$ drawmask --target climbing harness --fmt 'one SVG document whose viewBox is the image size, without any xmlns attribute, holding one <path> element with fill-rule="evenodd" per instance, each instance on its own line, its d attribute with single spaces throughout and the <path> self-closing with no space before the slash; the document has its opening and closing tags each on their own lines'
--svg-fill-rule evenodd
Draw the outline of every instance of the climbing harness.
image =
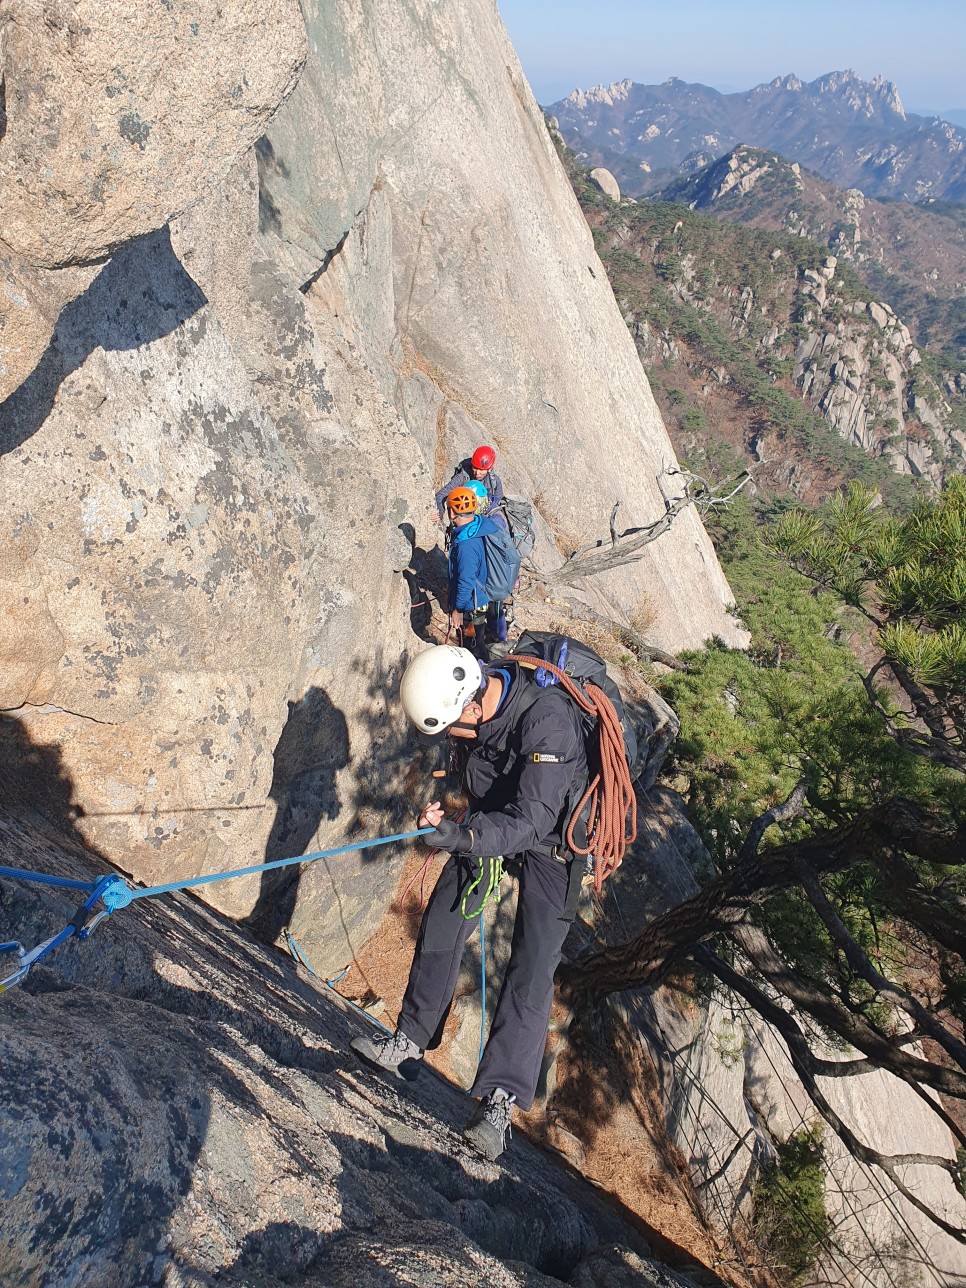
<svg viewBox="0 0 966 1288">
<path fill-rule="evenodd" d="M 427 827 L 410 832 L 351 843 L 330 850 L 285 858 L 247 867 L 136 889 L 119 875 L 110 875 L 86 881 L 0 866 L 0 876 L 36 884 L 85 891 L 87 895 L 65 928 L 28 951 L 17 941 L 0 942 L 0 954 L 17 952 L 18 962 L 16 969 L 0 981 L 0 994 L 21 983 L 35 964 L 73 936 L 85 941 L 105 917 L 139 899 L 196 887 L 201 885 L 366 849 L 413 839 L 435 830 Z"/>
<path fill-rule="evenodd" d="M 499 903 L 499 885 L 504 874 L 503 863 L 503 856 L 494 856 L 485 858 L 481 857 L 479 873 L 466 889 L 461 900 L 460 908 L 462 916 L 468 921 L 483 915 L 492 897 Z M 486 886 L 478 907 L 468 910 L 467 903 L 473 895 L 485 881 Z"/>
<path fill-rule="evenodd" d="M 594 887 L 600 892 L 603 882 L 622 862 L 627 846 L 637 838 L 636 797 L 628 763 L 621 722 L 612 702 L 603 689 L 591 682 L 581 687 L 558 666 L 548 661 L 525 655 L 508 654 L 502 660 L 537 672 L 537 682 L 547 684 L 556 680 L 582 711 L 596 719 L 598 734 L 598 763 L 585 791 L 574 811 L 567 829 L 566 844 L 574 855 L 594 856 Z M 582 845 L 576 840 L 575 829 L 582 816 L 586 817 L 587 844 Z"/>
</svg>

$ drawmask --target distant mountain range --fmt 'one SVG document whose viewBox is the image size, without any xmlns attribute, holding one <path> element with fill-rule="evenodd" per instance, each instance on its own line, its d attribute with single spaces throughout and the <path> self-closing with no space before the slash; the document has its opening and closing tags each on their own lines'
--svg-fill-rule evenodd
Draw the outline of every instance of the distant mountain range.
<svg viewBox="0 0 966 1288">
<path fill-rule="evenodd" d="M 772 151 L 809 168 L 843 188 L 857 188 L 870 197 L 913 201 L 936 198 L 957 202 L 966 201 L 966 129 L 945 120 L 906 113 L 895 85 L 880 76 L 866 82 L 851 71 L 839 71 L 806 84 L 791 74 L 741 93 L 723 94 L 709 87 L 672 78 L 660 85 L 641 85 L 628 80 L 575 92 L 545 109 L 556 118 L 563 137 L 582 162 L 611 169 L 625 193 L 639 197 L 659 190 L 679 175 L 693 173 L 743 144 Z"/>
</svg>

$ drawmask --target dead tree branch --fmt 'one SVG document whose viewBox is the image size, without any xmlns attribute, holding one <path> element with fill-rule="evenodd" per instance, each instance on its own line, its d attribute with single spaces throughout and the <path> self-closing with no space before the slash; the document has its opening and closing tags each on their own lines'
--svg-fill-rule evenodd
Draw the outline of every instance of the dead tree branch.
<svg viewBox="0 0 966 1288">
<path fill-rule="evenodd" d="M 786 800 L 768 810 L 753 823 L 738 855 L 739 862 L 750 860 L 756 856 L 765 833 L 769 827 L 777 823 L 786 822 L 803 814 L 805 806 L 805 782 L 800 780 Z"/>
<path fill-rule="evenodd" d="M 584 604 L 570 601 L 571 616 L 577 619 L 590 622 L 613 634 L 634 653 L 638 660 L 645 662 L 655 662 L 671 669 L 687 672 L 690 668 L 678 658 L 646 640 L 635 630 L 601 614 Z"/>
<path fill-rule="evenodd" d="M 898 1191 L 932 1222 L 960 1243 L 966 1243 L 966 1231 L 948 1222 L 926 1205 L 903 1181 L 896 1168 L 910 1165 L 929 1165 L 939 1167 L 959 1181 L 959 1168 L 955 1160 L 927 1154 L 884 1155 L 861 1142 L 839 1116 L 826 1098 L 817 1081 L 814 1056 L 802 1031 L 795 1018 L 734 969 L 703 945 L 694 955 L 727 986 L 744 999 L 781 1034 L 797 1074 L 821 1117 L 831 1127 L 853 1157 L 867 1166 L 875 1166 L 884 1172 Z M 930 1101 L 931 1108 L 936 1109 L 934 1102 Z"/>
<path fill-rule="evenodd" d="M 687 471 L 663 467 L 656 480 L 664 501 L 665 513 L 652 523 L 627 529 L 619 534 L 616 530 L 616 504 L 610 516 L 610 544 L 602 539 L 575 550 L 560 568 L 543 576 L 547 584 L 571 584 L 579 579 L 616 568 L 642 559 L 647 546 L 669 530 L 678 514 L 691 505 L 696 505 L 703 510 L 727 504 L 751 479 L 751 471 L 746 471 L 737 479 L 723 485 L 713 486 L 703 479 Z M 670 496 L 663 481 L 669 478 L 683 480 L 684 493 L 676 497 Z"/>
</svg>

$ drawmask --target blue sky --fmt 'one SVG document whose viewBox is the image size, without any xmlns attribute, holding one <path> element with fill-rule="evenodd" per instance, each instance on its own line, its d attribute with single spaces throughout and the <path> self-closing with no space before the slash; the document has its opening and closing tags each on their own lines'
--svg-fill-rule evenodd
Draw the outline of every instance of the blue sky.
<svg viewBox="0 0 966 1288">
<path fill-rule="evenodd" d="M 732 92 L 792 72 L 807 81 L 829 71 L 850 67 L 867 80 L 879 73 L 896 83 L 907 109 L 966 109 L 966 0 L 809 0 L 804 5 L 756 0 L 659 0 L 498 0 L 500 11 L 539 103 L 551 103 L 575 88 L 629 78 L 644 83 L 662 82 L 672 75 Z"/>
</svg>

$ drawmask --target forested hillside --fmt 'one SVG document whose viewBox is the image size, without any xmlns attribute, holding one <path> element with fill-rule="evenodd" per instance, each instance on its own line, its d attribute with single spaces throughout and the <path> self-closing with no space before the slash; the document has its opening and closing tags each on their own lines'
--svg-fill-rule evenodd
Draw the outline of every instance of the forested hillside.
<svg viewBox="0 0 966 1288">
<path fill-rule="evenodd" d="M 966 206 L 930 198 L 916 204 L 872 199 L 856 189 L 844 189 L 776 153 L 742 145 L 692 174 L 673 181 L 656 196 L 709 213 L 725 223 L 740 224 L 809 238 L 827 246 L 830 252 L 853 265 L 876 298 L 890 305 L 909 327 L 917 344 L 928 347 L 942 366 L 944 384 L 949 395 L 962 394 L 966 380 L 958 379 L 966 364 Z"/>
<path fill-rule="evenodd" d="M 942 371 L 950 352 L 930 353 L 845 257 L 794 229 L 728 223 L 724 201 L 713 219 L 679 204 L 611 200 L 565 152 L 572 181 L 682 458 L 713 485 L 749 469 L 752 482 L 722 506 L 706 492 L 706 515 L 751 640 L 746 651 L 713 642 L 659 683 L 682 721 L 662 783 L 681 793 L 709 857 L 698 891 L 621 943 L 566 969 L 568 987 L 585 1002 L 670 981 L 684 995 L 740 999 L 715 1036 L 727 1060 L 746 1062 L 741 1094 L 755 1132 L 766 1131 L 768 1159 L 755 1181 L 752 1213 L 739 1216 L 784 1283 L 951 1284 L 964 1235 L 957 1212 L 966 1144 L 963 937 L 966 643 L 966 500 L 962 398 Z M 767 1097 L 751 1071 L 763 1026 L 782 1037 L 782 1055 L 810 1098 L 793 1131 L 776 1132 Z M 856 1096 L 897 1093 L 886 1071 L 934 1106 L 937 1134 L 923 1124 L 913 1153 L 882 1112 L 865 1119 Z M 788 168 L 746 150 L 707 181 L 738 188 L 749 173 L 768 178 L 749 201 L 800 194 Z M 888 1237 L 863 1227 L 864 1244 L 845 1234 L 859 1192 L 863 1203 L 909 1204 L 932 1233 L 915 1232 L 904 1215 Z"/>
<path fill-rule="evenodd" d="M 853 266 L 810 238 L 723 222 L 680 205 L 656 201 L 615 203 L 589 182 L 583 168 L 564 150 L 568 169 L 620 305 L 680 453 L 698 472 L 720 474 L 741 465 L 754 466 L 755 487 L 813 502 L 851 478 L 874 483 L 896 498 L 908 497 L 917 478 L 934 485 L 961 469 L 966 438 L 966 399 L 946 373 L 941 359 L 916 343 L 904 321 L 870 289 Z"/>
</svg>

